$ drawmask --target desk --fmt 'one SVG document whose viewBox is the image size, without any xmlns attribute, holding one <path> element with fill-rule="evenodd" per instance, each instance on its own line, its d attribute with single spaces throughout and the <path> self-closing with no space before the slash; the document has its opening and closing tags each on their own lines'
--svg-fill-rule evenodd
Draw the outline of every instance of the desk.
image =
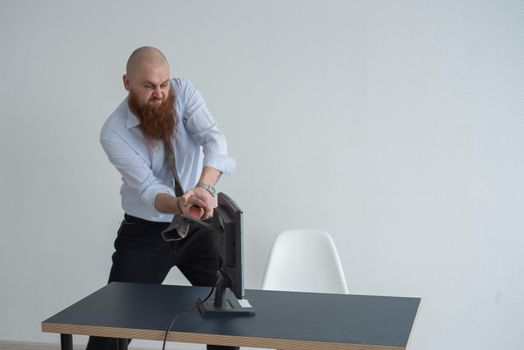
<svg viewBox="0 0 524 350">
<path fill-rule="evenodd" d="M 163 340 L 166 329 L 179 311 L 195 305 L 177 320 L 168 336 L 168 341 L 280 349 L 341 350 L 396 350 L 405 349 L 420 301 L 416 298 L 288 292 L 255 290 L 246 290 L 246 297 L 256 310 L 256 316 L 202 318 L 196 308 L 196 299 L 206 297 L 211 288 L 113 282 L 62 311 L 42 322 L 42 332 L 61 333 L 62 350 L 72 349 L 72 334 L 120 338 L 121 348 L 127 348 L 126 338 L 154 340 Z"/>
</svg>

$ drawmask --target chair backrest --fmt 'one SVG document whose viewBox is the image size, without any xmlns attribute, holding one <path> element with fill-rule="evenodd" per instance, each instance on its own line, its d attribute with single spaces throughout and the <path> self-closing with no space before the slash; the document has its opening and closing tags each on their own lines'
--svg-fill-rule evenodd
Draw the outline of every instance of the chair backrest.
<svg viewBox="0 0 524 350">
<path fill-rule="evenodd" d="M 348 288 L 338 253 L 332 237 L 327 232 L 319 230 L 287 230 L 279 234 L 273 243 L 263 279 L 262 289 L 273 290 L 330 293 L 348 294 Z"/>
</svg>

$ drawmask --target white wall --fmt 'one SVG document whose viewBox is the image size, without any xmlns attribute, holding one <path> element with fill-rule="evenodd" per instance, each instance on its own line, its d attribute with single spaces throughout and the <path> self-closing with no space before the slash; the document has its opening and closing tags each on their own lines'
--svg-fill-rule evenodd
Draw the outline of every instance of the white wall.
<svg viewBox="0 0 524 350">
<path fill-rule="evenodd" d="M 134 48 L 147 44 L 161 48 L 170 60 L 173 73 L 190 79 L 199 86 L 228 140 L 239 167 L 234 176 L 222 178 L 219 189 L 232 195 L 245 211 L 247 288 L 259 288 L 272 240 L 280 230 L 296 227 L 324 228 L 332 233 L 339 249 L 352 293 L 423 297 L 409 345 L 411 349 L 521 349 L 524 345 L 524 242 L 522 214 L 524 210 L 523 1 L 199 1 L 0 1 L 0 146 L 1 152 L 0 339 L 58 342 L 58 336 L 40 333 L 40 321 L 105 284 L 110 263 L 112 244 L 121 215 L 118 192 L 120 180 L 97 142 L 100 126 L 125 95 L 120 82 L 126 59 Z"/>
</svg>

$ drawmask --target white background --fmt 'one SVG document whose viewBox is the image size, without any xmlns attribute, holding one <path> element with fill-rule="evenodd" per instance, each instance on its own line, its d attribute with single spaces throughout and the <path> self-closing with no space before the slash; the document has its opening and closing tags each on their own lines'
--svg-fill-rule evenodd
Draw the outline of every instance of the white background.
<svg viewBox="0 0 524 350">
<path fill-rule="evenodd" d="M 245 212 L 245 286 L 259 289 L 271 243 L 279 231 L 290 228 L 320 228 L 329 231 L 337 244 L 351 293 L 422 297 L 422 301 L 409 343 L 410 350 L 524 348 L 524 168 L 523 1 L 110 1 L 0 1 L 0 9 L 0 216 L 0 339 L 51 342 L 58 342 L 58 335 L 40 333 L 40 321 L 106 284 L 115 233 L 123 214 L 118 203 L 120 179 L 97 142 L 102 123 L 125 96 L 121 80 L 127 58 L 137 46 L 152 45 L 162 49 L 170 61 L 173 75 L 191 79 L 200 89 L 229 143 L 230 152 L 239 165 L 234 175 L 222 178 L 218 189 L 231 195 Z M 175 273 L 169 281 L 184 283 Z"/>
</svg>

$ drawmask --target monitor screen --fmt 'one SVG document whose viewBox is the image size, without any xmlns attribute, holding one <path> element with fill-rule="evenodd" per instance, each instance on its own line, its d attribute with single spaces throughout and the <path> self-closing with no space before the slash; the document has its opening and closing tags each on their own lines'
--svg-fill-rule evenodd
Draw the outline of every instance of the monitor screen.
<svg viewBox="0 0 524 350">
<path fill-rule="evenodd" d="M 213 230 L 218 233 L 218 250 L 221 260 L 221 264 L 217 276 L 217 280 L 214 287 L 215 291 L 213 298 L 204 302 L 198 301 L 198 307 L 202 316 L 223 315 L 250 315 L 254 314 L 254 309 L 244 297 L 243 274 L 243 213 L 233 200 L 223 193 L 218 193 L 218 205 L 214 212 L 212 222 Z M 234 296 L 226 296 L 226 289 L 230 289 Z"/>
<path fill-rule="evenodd" d="M 225 194 L 219 192 L 218 199 L 218 206 L 215 210 L 215 214 L 219 221 L 219 227 L 223 227 L 223 232 L 219 232 L 218 242 L 218 248 L 221 259 L 221 272 L 229 279 L 228 287 L 238 299 L 244 298 L 243 273 L 243 246 L 242 242 L 243 222 L 243 213 L 233 201 Z"/>
</svg>

